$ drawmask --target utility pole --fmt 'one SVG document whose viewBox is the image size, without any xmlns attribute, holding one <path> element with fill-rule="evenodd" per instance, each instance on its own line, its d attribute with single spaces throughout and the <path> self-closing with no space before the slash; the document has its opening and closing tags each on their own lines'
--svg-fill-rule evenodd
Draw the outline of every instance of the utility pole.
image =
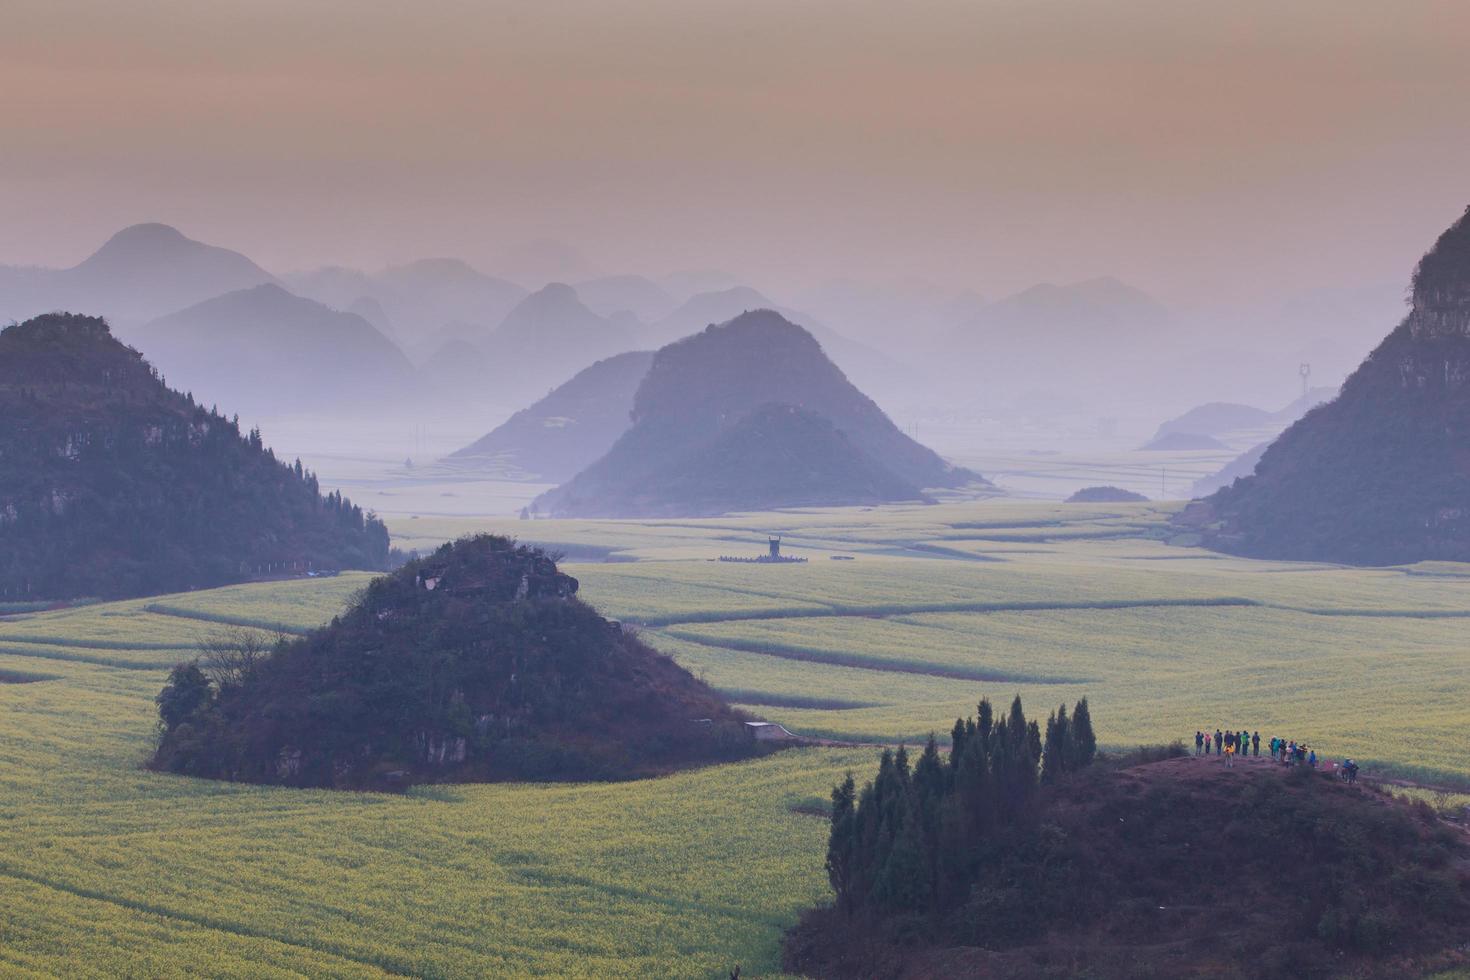
<svg viewBox="0 0 1470 980">
<path fill-rule="evenodd" d="M 1303 361 L 1299 366 L 1299 373 L 1302 383 L 1302 395 L 1304 399 L 1309 391 L 1309 380 L 1311 373 L 1311 364 Z"/>
</svg>

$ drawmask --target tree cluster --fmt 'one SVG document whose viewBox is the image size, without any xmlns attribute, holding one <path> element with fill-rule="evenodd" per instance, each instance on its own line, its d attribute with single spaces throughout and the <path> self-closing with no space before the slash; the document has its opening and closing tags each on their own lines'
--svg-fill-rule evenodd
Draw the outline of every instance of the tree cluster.
<svg viewBox="0 0 1470 980">
<path fill-rule="evenodd" d="M 985 928 L 1010 933 L 1027 928 L 1025 908 L 995 899 L 1014 884 L 1004 866 L 1042 826 L 1039 787 L 1092 764 L 1097 747 L 1086 698 L 1078 702 L 1069 717 L 1064 704 L 1048 719 L 1044 735 L 1036 721 L 1027 721 L 1019 695 L 1005 715 L 997 718 L 988 699 L 980 701 L 976 717 L 956 720 L 947 756 L 931 735 L 919 759 L 911 765 L 906 749 L 883 752 L 876 777 L 858 792 L 851 774 L 832 793 L 831 829 L 826 865 L 839 910 L 847 916 L 905 917 L 928 921 L 947 932 L 972 932 L 976 919 L 987 919 Z"/>
<path fill-rule="evenodd" d="M 631 778 L 703 762 L 744 758 L 761 749 L 744 730 L 744 719 L 707 686 L 575 598 L 576 580 L 559 572 L 549 555 L 500 537 L 480 536 L 454 542 L 371 583 L 348 611 L 309 636 L 271 641 L 258 632 L 236 632 L 206 642 L 200 660 L 176 667 L 158 698 L 161 736 L 153 768 L 212 778 L 303 786 L 400 789 L 414 782 Z"/>
</svg>

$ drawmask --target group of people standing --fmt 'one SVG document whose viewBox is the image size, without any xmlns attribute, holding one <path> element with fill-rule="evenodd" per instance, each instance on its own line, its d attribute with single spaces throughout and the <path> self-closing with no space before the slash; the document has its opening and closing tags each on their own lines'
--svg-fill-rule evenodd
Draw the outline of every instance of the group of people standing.
<svg viewBox="0 0 1470 980">
<path fill-rule="evenodd" d="M 1195 736 L 1195 756 L 1215 754 L 1223 756 L 1226 767 L 1232 767 L 1237 756 L 1253 756 L 1259 758 L 1261 753 L 1261 737 L 1259 732 L 1235 731 L 1223 732 L 1217 728 L 1212 737 L 1207 731 L 1197 730 Z M 1294 740 L 1273 737 L 1268 740 L 1268 751 L 1272 760 L 1287 765 L 1305 766 L 1315 769 L 1318 765 L 1318 757 L 1314 748 Z M 1349 758 L 1338 768 L 1342 777 L 1350 783 L 1355 783 L 1359 767 Z"/>
<path fill-rule="evenodd" d="M 1306 765 L 1312 768 L 1317 768 L 1317 757 L 1315 749 L 1310 748 L 1304 743 L 1273 738 L 1270 743 L 1271 755 L 1272 759 L 1286 764 Z"/>
<path fill-rule="evenodd" d="M 1223 732 L 1217 728 L 1212 738 L 1206 731 L 1197 730 L 1195 737 L 1195 756 L 1212 754 L 1224 756 L 1226 766 L 1233 766 L 1236 756 L 1260 756 L 1261 737 L 1258 731 L 1252 733 L 1244 730 Z M 1272 738 L 1271 745 L 1277 741 Z"/>
</svg>

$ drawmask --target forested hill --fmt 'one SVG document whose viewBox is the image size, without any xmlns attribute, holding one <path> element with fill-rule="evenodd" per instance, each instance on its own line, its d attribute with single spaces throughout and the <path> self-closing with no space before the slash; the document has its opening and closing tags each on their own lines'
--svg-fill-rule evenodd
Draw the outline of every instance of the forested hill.
<svg viewBox="0 0 1470 980">
<path fill-rule="evenodd" d="M 389 561 L 386 527 L 337 494 L 321 496 L 315 476 L 277 460 L 255 431 L 242 436 L 238 424 L 167 388 L 140 354 L 117 341 L 101 318 L 59 313 L 38 317 L 0 332 L 0 599 L 134 596 L 222 585 L 281 567 L 378 569 Z"/>
<path fill-rule="evenodd" d="M 1212 547 L 1249 556 L 1369 564 L 1397 564 L 1429 559 L 1470 561 L 1470 216 L 1470 211 L 1441 236 L 1413 276 L 1412 310 L 1345 383 L 1338 398 L 1307 413 L 1265 451 L 1253 473 L 1186 510 L 1183 519 L 1201 528 Z"/>
<path fill-rule="evenodd" d="M 559 571 L 548 555 L 500 537 L 480 536 L 459 540 L 372 582 L 355 605 L 325 628 L 259 656 L 238 649 L 224 658 L 176 668 L 158 701 L 164 730 L 154 768 L 213 778 L 303 786 L 399 789 L 418 782 L 619 779 L 658 774 L 678 767 L 750 757 L 764 750 L 745 730 L 744 717 L 701 681 L 576 598 L 577 581 Z"/>
</svg>

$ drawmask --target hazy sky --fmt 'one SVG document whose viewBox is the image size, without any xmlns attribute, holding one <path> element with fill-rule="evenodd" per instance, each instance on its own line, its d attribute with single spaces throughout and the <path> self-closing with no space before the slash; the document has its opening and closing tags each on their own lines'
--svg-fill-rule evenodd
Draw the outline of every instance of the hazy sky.
<svg viewBox="0 0 1470 980">
<path fill-rule="evenodd" d="M 1470 201 L 1470 3 L 1366 0 L 1037 0 L 912 3 L 800 0 L 532 0 L 2 0 L 0 47 L 0 261 L 71 265 L 122 224 L 161 219 L 202 240 L 237 247 L 276 271 L 329 262 L 371 267 L 426 255 L 457 254 L 490 271 L 501 249 L 538 237 L 570 242 L 605 273 L 715 266 L 776 290 L 842 275 L 880 280 L 920 276 L 993 294 L 1037 281 L 1115 274 L 1174 302 L 1406 276 L 1411 263 Z"/>
</svg>

